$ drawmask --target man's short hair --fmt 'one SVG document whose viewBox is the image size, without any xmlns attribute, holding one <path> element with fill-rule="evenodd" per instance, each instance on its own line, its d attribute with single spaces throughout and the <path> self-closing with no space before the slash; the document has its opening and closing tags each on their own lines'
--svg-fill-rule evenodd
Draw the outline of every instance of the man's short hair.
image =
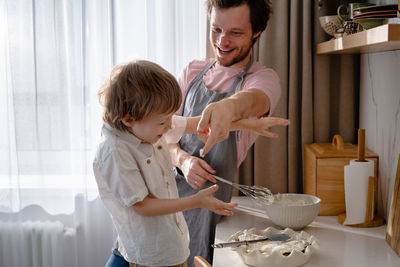
<svg viewBox="0 0 400 267">
<path fill-rule="evenodd" d="M 271 5 L 269 0 L 207 0 L 207 6 L 208 16 L 210 19 L 212 8 L 216 8 L 221 9 L 240 6 L 244 4 L 248 5 L 250 12 L 250 19 L 253 33 L 262 32 L 264 31 L 267 25 L 270 15 L 272 11 Z"/>
</svg>

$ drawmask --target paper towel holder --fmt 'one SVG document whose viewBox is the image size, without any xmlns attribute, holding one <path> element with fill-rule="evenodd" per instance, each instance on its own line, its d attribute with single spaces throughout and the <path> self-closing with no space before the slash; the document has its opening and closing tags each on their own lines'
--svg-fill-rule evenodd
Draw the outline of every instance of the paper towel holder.
<svg viewBox="0 0 400 267">
<path fill-rule="evenodd" d="M 375 186 L 377 185 L 377 178 L 373 176 L 370 176 L 368 180 L 368 192 L 366 206 L 366 212 L 365 219 L 364 223 L 347 225 L 346 226 L 365 228 L 370 227 L 376 227 L 380 226 L 384 224 L 384 220 L 383 217 L 373 213 L 375 211 L 374 206 L 375 198 L 374 194 L 375 190 Z M 338 223 L 343 224 L 346 219 L 346 213 L 343 213 L 338 215 Z"/>
<path fill-rule="evenodd" d="M 375 200 L 377 196 L 375 195 L 377 184 L 377 177 L 369 176 L 368 181 L 368 186 L 366 207 L 366 211 L 364 223 L 346 225 L 348 226 L 365 228 L 368 227 L 376 227 L 384 224 L 384 219 L 377 214 L 373 214 L 375 213 Z M 365 155 L 365 129 L 358 129 L 358 155 L 357 162 L 366 162 Z M 338 214 L 338 222 L 343 224 L 346 219 L 346 213 Z"/>
</svg>

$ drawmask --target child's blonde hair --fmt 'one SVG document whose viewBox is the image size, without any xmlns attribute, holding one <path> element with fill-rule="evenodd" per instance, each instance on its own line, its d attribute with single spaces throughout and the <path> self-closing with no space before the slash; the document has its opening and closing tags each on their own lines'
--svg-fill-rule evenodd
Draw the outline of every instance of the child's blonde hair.
<svg viewBox="0 0 400 267">
<path fill-rule="evenodd" d="M 122 118 L 126 115 L 131 115 L 134 120 L 138 121 L 143 119 L 154 113 L 162 114 L 175 112 L 180 107 L 182 100 L 182 94 L 178 83 L 174 76 L 160 66 L 152 62 L 144 60 L 138 60 L 122 65 L 116 66 L 112 71 L 109 78 L 100 89 L 98 94 L 100 102 L 104 106 L 103 120 L 111 126 L 122 131 L 128 131 L 127 127 L 122 122 Z"/>
</svg>

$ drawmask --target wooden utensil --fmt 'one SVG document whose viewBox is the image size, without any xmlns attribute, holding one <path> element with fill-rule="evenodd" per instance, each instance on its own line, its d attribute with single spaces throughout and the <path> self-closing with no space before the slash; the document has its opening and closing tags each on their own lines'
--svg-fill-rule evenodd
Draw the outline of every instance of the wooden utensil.
<svg viewBox="0 0 400 267">
<path fill-rule="evenodd" d="M 387 222 L 387 227 L 386 240 L 389 245 L 394 249 L 396 253 L 400 255 L 400 155 L 399 153 L 398 162 L 396 176 L 393 193 L 392 194 L 392 198 L 391 203 L 390 210 Z"/>
</svg>

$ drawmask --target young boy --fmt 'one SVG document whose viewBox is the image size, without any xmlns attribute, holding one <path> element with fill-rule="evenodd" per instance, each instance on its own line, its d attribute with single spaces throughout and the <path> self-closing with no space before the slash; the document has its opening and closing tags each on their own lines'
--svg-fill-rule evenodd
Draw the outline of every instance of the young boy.
<svg viewBox="0 0 400 267">
<path fill-rule="evenodd" d="M 186 118 L 173 115 L 180 106 L 182 100 L 181 91 L 175 77 L 156 64 L 148 61 L 135 61 L 117 67 L 112 71 L 110 78 L 99 92 L 100 101 L 104 106 L 102 138 L 93 163 L 94 172 L 100 196 L 114 223 L 118 236 L 118 251 L 131 265 L 154 266 L 185 266 L 189 253 L 188 229 L 181 211 L 196 208 L 204 208 L 222 215 L 233 215 L 232 209 L 237 203 L 225 203 L 213 197 L 212 193 L 218 190 L 217 185 L 201 190 L 197 194 L 179 199 L 167 143 L 177 143 L 183 133 L 195 133 L 200 117 Z M 268 127 L 275 125 L 287 125 L 287 120 L 276 118 L 269 118 L 269 120 L 251 121 L 244 120 L 232 124 L 232 129 L 246 127 L 270 136 L 274 134 L 268 131 Z"/>
</svg>

